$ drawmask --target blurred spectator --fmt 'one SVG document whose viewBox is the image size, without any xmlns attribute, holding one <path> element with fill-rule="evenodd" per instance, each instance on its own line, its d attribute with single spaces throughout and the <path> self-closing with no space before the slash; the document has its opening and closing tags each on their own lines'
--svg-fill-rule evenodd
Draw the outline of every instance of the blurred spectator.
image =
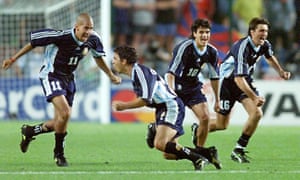
<svg viewBox="0 0 300 180">
<path fill-rule="evenodd" d="M 213 17 L 215 12 L 215 0 L 185 0 L 180 4 L 181 8 L 179 12 L 179 17 L 180 17 L 178 22 L 177 31 L 179 38 L 178 42 L 179 40 L 180 42 L 182 38 L 188 37 L 190 34 L 190 28 L 192 24 L 195 19 L 200 18 L 211 20 L 212 20 Z"/>
<path fill-rule="evenodd" d="M 113 22 L 114 42 L 114 46 L 118 46 L 127 44 L 128 43 L 128 37 L 130 34 L 131 33 L 130 24 L 131 17 L 130 16 L 131 4 L 130 0 L 113 0 L 112 6 L 113 5 L 112 11 L 113 17 Z"/>
<path fill-rule="evenodd" d="M 255 17 L 261 17 L 263 14 L 263 10 L 264 8 L 262 0 L 234 0 L 233 7 L 233 12 L 237 19 L 238 30 L 244 35 L 247 35 L 248 31 L 248 25 L 251 19 Z"/>
<path fill-rule="evenodd" d="M 179 2 L 178 0 L 156 0 L 156 8 L 155 15 L 156 13 L 155 24 L 155 30 L 156 38 L 159 43 L 159 46 L 164 49 L 168 52 L 171 53 L 173 48 L 175 35 L 176 35 L 178 14 Z"/>
<path fill-rule="evenodd" d="M 286 61 L 288 56 L 291 52 L 292 48 L 292 35 L 293 29 L 295 25 L 296 19 L 296 14 L 294 4 L 294 0 L 265 0 L 264 3 L 265 1 L 266 12 L 265 10 L 266 17 L 269 21 L 271 25 L 271 27 L 269 33 L 269 39 L 272 44 L 273 44 L 274 48 L 273 48 L 275 52 L 279 58 L 278 59 L 284 64 Z"/>
<path fill-rule="evenodd" d="M 210 43 L 214 45 L 219 51 L 219 56 L 221 60 L 224 58 L 232 43 L 238 40 L 242 37 L 240 33 L 234 29 L 230 30 L 229 26 L 228 19 L 229 18 L 223 17 L 224 18 L 221 23 L 214 22 L 212 23 L 211 34 L 211 38 Z"/>
<path fill-rule="evenodd" d="M 294 27 L 295 42 L 298 47 L 300 46 L 300 2 L 299 0 L 295 0 L 294 3 L 296 14 L 296 23 Z"/>
<path fill-rule="evenodd" d="M 8 5 L 12 3 L 14 1 L 10 0 L 0 0 L 0 5 Z"/>
<path fill-rule="evenodd" d="M 171 58 L 172 58 L 170 53 L 166 52 L 160 45 L 158 41 L 154 40 L 153 40 L 151 41 L 150 42 L 148 48 L 144 51 L 143 56 L 145 58 L 145 62 L 144 62 L 147 66 L 152 68 L 156 70 L 158 74 L 159 74 L 163 77 L 165 76 L 163 75 L 167 72 L 168 68 Z"/>
<path fill-rule="evenodd" d="M 198 18 L 207 19 L 212 20 L 213 17 L 216 9 L 215 5 L 215 0 L 192 0 L 196 6 L 197 12 L 198 12 L 197 15 Z"/>
<path fill-rule="evenodd" d="M 198 15 L 196 6 L 192 0 L 186 0 L 181 3 L 180 15 L 179 16 L 180 18 L 178 22 L 177 29 L 177 33 L 179 40 L 177 41 L 181 41 L 182 38 L 185 38 L 189 36 L 190 34 L 190 28 L 193 22 L 197 17 Z"/>
<path fill-rule="evenodd" d="M 132 4 L 132 15 L 133 35 L 133 39 L 132 46 L 137 49 L 139 55 L 140 54 L 141 54 L 149 42 L 150 38 L 153 34 L 153 30 L 155 14 L 154 15 L 155 9 L 155 0 L 131 0 Z"/>
<path fill-rule="evenodd" d="M 234 0 L 215 0 L 215 8 L 216 10 L 213 16 L 213 17 L 212 21 L 217 24 L 222 24 L 227 27 L 233 29 L 238 30 L 236 16 L 233 15 L 232 10 L 232 1 Z M 232 40 L 232 42 L 234 41 L 236 40 Z"/>
</svg>

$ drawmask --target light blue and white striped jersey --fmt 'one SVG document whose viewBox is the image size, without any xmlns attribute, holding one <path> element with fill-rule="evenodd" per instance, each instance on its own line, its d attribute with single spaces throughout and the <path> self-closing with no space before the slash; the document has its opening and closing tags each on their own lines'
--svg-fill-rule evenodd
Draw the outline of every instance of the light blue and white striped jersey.
<svg viewBox="0 0 300 180">
<path fill-rule="evenodd" d="M 140 97 L 147 102 L 149 106 L 153 107 L 157 104 L 163 103 L 167 103 L 171 101 L 173 102 L 176 95 L 168 86 L 162 77 L 157 74 L 157 72 L 152 69 L 140 64 L 135 63 L 133 67 L 132 72 L 132 80 L 134 91 L 137 95 L 139 97 Z"/>
<path fill-rule="evenodd" d="M 247 36 L 234 43 L 230 50 L 227 54 L 224 60 L 221 64 L 220 69 L 220 74 L 221 78 L 233 78 L 236 76 L 246 76 L 246 78 L 248 78 L 252 79 L 252 75 L 255 69 L 255 66 L 258 61 L 263 54 L 266 58 L 270 58 L 273 54 L 272 47 L 271 49 L 271 44 L 266 40 L 264 44 L 256 47 L 252 41 L 250 36 Z"/>
</svg>

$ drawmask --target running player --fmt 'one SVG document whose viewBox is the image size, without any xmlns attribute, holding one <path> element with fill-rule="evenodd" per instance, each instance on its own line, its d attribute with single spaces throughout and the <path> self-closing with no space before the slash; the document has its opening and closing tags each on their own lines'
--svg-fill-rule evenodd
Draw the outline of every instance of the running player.
<svg viewBox="0 0 300 180">
<path fill-rule="evenodd" d="M 208 148 L 204 148 L 209 130 L 209 113 L 207 100 L 201 89 L 204 83 L 198 79 L 204 64 L 206 64 L 209 70 L 209 76 L 216 100 L 214 110 L 219 111 L 218 86 L 219 81 L 218 66 L 218 52 L 216 48 L 209 43 L 211 32 L 211 25 L 207 20 L 201 19 L 196 19 L 191 26 L 191 35 L 189 39 L 184 40 L 174 48 L 172 61 L 170 63 L 168 72 L 166 76 L 168 84 L 183 101 L 185 105 L 191 109 L 197 118 L 199 125 L 195 124 L 191 127 L 197 134 L 193 141 L 194 144 L 202 155 L 203 154 L 210 162 L 214 164 L 217 169 L 221 169 L 221 164 L 216 155 L 218 150 L 213 146 Z"/>
<path fill-rule="evenodd" d="M 267 39 L 269 28 L 269 22 L 262 18 L 254 18 L 249 22 L 248 36 L 241 39 L 234 43 L 221 65 L 220 68 L 221 83 L 220 92 L 220 110 L 217 114 L 217 120 L 210 123 L 210 131 L 223 130 L 227 128 L 229 122 L 231 110 L 237 100 L 241 103 L 248 114 L 248 118 L 244 127 L 241 135 L 237 141 L 237 143 L 231 154 L 232 160 L 242 163 L 249 163 L 249 157 L 245 154 L 247 153 L 246 148 L 251 137 L 254 133 L 263 114 L 261 108 L 265 101 L 264 97 L 260 96 L 257 90 L 253 84 L 253 79 L 252 75 L 255 69 L 255 65 L 259 61 L 261 56 L 264 56 L 269 64 L 276 70 L 281 78 L 288 80 L 291 74 L 283 69 L 278 62 L 277 58 L 273 54 L 270 43 Z"/>
<path fill-rule="evenodd" d="M 201 155 L 197 153 L 195 149 L 183 146 L 178 143 L 179 136 L 184 135 L 183 125 L 182 127 L 185 111 L 184 106 L 180 98 L 178 98 L 174 92 L 169 88 L 163 78 L 158 75 L 156 71 L 145 66 L 138 64 L 136 51 L 134 48 L 126 46 L 119 46 L 114 50 L 113 65 L 114 69 L 118 72 L 129 76 L 132 81 L 134 91 L 138 97 L 130 102 L 112 101 L 112 109 L 118 111 L 146 106 L 153 107 L 157 110 L 155 111 L 156 119 L 156 132 L 154 136 L 154 147 L 163 152 L 166 159 L 171 159 L 175 160 L 182 159 L 187 159 L 193 162 L 195 170 L 201 170 L 205 162 L 206 162 Z"/>
<path fill-rule="evenodd" d="M 32 32 L 31 35 L 31 41 L 13 56 L 9 59 L 3 61 L 2 68 L 7 69 L 20 57 L 34 48 L 38 46 L 47 46 L 44 59 L 44 64 L 41 69 L 39 76 L 47 101 L 52 103 L 54 107 L 54 118 L 43 123 L 34 126 L 24 125 L 21 127 L 22 139 L 20 145 L 21 151 L 25 153 L 28 149 L 29 143 L 39 134 L 44 133 L 55 132 L 55 139 L 54 156 L 57 166 L 69 166 L 64 154 L 64 144 L 67 133 L 67 127 L 69 119 L 70 119 L 73 100 L 76 90 L 73 71 L 75 71 L 80 61 L 88 52 L 90 50 L 99 68 L 100 68 L 108 75 L 112 82 L 117 84 L 121 82 L 121 78 L 113 74 L 113 73 L 105 63 L 102 57 L 105 55 L 102 42 L 98 34 L 93 29 L 94 25 L 91 16 L 85 13 L 81 13 L 77 18 L 74 28 L 63 30 L 44 29 Z"/>
</svg>

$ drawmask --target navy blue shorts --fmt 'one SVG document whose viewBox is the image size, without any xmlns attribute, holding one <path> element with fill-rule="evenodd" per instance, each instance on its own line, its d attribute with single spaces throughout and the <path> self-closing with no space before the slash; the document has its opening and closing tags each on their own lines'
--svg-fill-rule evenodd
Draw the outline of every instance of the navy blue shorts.
<svg viewBox="0 0 300 180">
<path fill-rule="evenodd" d="M 48 78 L 40 78 L 40 81 L 43 88 L 44 93 L 48 102 L 51 102 L 53 97 L 55 97 L 60 95 L 64 95 L 66 98 L 69 105 L 70 106 L 72 106 L 74 97 L 76 90 L 75 82 L 74 79 L 73 75 L 69 76 L 64 76 L 58 75 L 54 73 L 49 73 L 47 77 Z"/>
<path fill-rule="evenodd" d="M 181 98 L 184 104 L 190 108 L 191 108 L 191 106 L 201 103 L 207 102 L 206 96 L 202 93 L 201 88 L 195 88 L 189 91 L 181 92 L 183 91 L 176 91 L 177 95 Z"/>
<path fill-rule="evenodd" d="M 236 84 L 233 79 L 226 79 L 226 78 L 221 81 L 220 90 L 220 109 L 221 109 L 219 113 L 225 115 L 229 114 L 235 103 L 237 101 L 241 102 L 244 99 L 248 97 Z M 258 91 L 256 89 L 252 84 L 248 82 L 248 84 L 253 91 L 258 95 L 259 95 Z"/>
<path fill-rule="evenodd" d="M 156 116 L 156 124 L 160 125 L 161 124 L 166 125 L 177 131 L 177 133 L 175 136 L 175 138 L 180 136 L 184 134 L 183 123 L 184 118 L 185 114 L 185 108 L 183 103 L 181 99 L 177 97 L 178 98 L 173 99 L 173 100 L 166 103 L 159 104 L 156 108 L 155 114 Z"/>
</svg>

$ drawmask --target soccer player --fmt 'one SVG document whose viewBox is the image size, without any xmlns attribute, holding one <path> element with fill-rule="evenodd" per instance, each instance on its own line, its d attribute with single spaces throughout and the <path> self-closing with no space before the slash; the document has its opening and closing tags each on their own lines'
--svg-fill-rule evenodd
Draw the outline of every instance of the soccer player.
<svg viewBox="0 0 300 180">
<path fill-rule="evenodd" d="M 231 110 L 237 100 L 241 103 L 248 114 L 248 118 L 245 124 L 241 135 L 237 141 L 237 143 L 231 154 L 231 159 L 240 163 L 249 163 L 249 157 L 245 154 L 247 153 L 246 148 L 251 137 L 254 133 L 263 114 L 261 107 L 265 101 L 264 97 L 260 96 L 256 88 L 253 84 L 253 79 L 252 75 L 254 71 L 256 62 L 258 62 L 261 56 L 264 56 L 269 64 L 277 71 L 281 78 L 288 80 L 291 74 L 283 69 L 278 62 L 277 58 L 273 54 L 270 42 L 267 39 L 269 28 L 269 22 L 262 18 L 254 18 L 249 22 L 248 35 L 234 43 L 221 65 L 220 68 L 221 83 L 220 88 L 220 110 L 217 114 L 217 120 L 210 122 L 210 131 L 223 130 L 227 128 L 229 122 Z"/>
<path fill-rule="evenodd" d="M 57 166 L 69 166 L 64 154 L 64 144 L 67 133 L 67 127 L 69 119 L 70 119 L 73 100 L 76 90 L 73 71 L 75 71 L 80 61 L 88 52 L 90 50 L 96 62 L 97 66 L 103 70 L 108 75 L 112 82 L 117 84 L 121 82 L 121 78 L 113 74 L 113 73 L 104 62 L 103 57 L 105 53 L 103 49 L 103 45 L 100 37 L 93 29 L 94 26 L 92 17 L 86 13 L 82 13 L 77 17 L 75 26 L 71 29 L 63 30 L 43 29 L 32 32 L 31 31 L 30 42 L 9 59 L 4 60 L 2 66 L 3 69 L 8 69 L 17 59 L 37 46 L 47 46 L 44 58 L 44 64 L 41 69 L 39 76 L 47 101 L 52 103 L 54 107 L 54 118 L 43 123 L 34 126 L 24 125 L 21 127 L 22 139 L 20 145 L 21 150 L 24 154 L 27 151 L 29 144 L 38 135 L 44 133 L 55 132 L 55 139 L 54 156 Z"/>
<path fill-rule="evenodd" d="M 157 74 L 157 72 L 143 65 L 137 63 L 137 54 L 134 48 L 127 46 L 120 46 L 114 49 L 113 66 L 116 72 L 129 76 L 132 81 L 134 92 L 138 95 L 136 99 L 129 102 L 113 101 L 112 104 L 112 109 L 119 111 L 146 106 L 153 107 L 155 108 L 156 121 L 155 126 L 157 126 L 154 142 L 155 148 L 163 152 L 166 159 L 187 159 L 193 162 L 195 170 L 201 170 L 206 161 L 204 160 L 202 156 L 195 151 L 195 149 L 183 146 L 178 143 L 178 139 L 184 132 L 182 124 L 183 122 L 185 111 L 184 106 L 180 98 L 178 98 L 174 92 L 169 88 L 163 78 Z"/>
<path fill-rule="evenodd" d="M 217 151 L 214 146 L 207 148 L 204 147 L 209 130 L 209 113 L 207 100 L 201 89 L 204 83 L 198 78 L 204 64 L 206 64 L 209 70 L 209 76 L 216 100 L 214 108 L 217 112 L 219 108 L 218 89 L 219 78 L 218 69 L 218 52 L 216 48 L 209 43 L 211 32 L 211 25 L 206 19 L 196 19 L 191 26 L 191 34 L 190 38 L 184 40 L 175 47 L 173 51 L 173 57 L 169 67 L 168 73 L 166 74 L 166 78 L 169 85 L 183 101 L 185 105 L 191 109 L 199 121 L 199 125 L 195 124 L 192 126 L 192 130 L 196 133 L 197 138 L 194 138 L 193 142 L 201 154 L 214 164 L 217 169 L 221 169 L 221 164 L 217 157 L 212 156 L 212 151 Z"/>
</svg>

